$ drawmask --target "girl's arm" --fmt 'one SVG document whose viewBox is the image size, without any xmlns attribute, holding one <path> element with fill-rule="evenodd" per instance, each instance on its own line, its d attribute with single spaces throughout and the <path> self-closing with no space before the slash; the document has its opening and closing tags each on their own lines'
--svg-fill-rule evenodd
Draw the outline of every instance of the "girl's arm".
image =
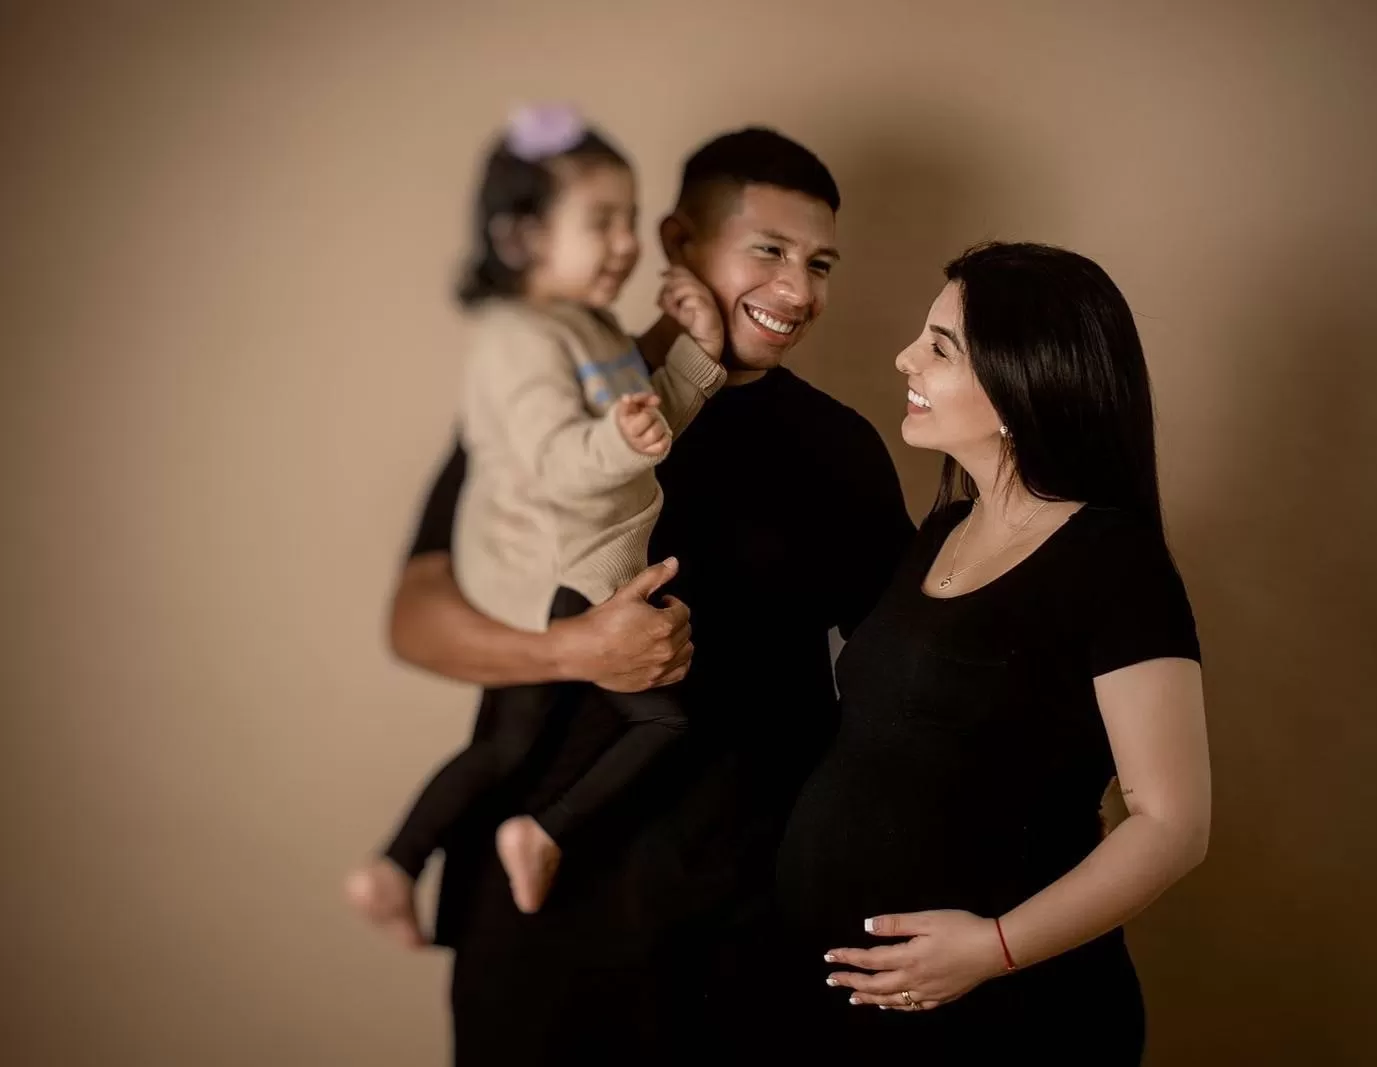
<svg viewBox="0 0 1377 1067">
<path fill-rule="evenodd" d="M 682 266 L 666 271 L 666 280 L 660 296 L 660 305 L 669 320 L 649 330 L 644 341 L 659 340 L 653 335 L 666 333 L 672 325 L 677 335 L 670 341 L 664 355 L 643 353 L 654 370 L 651 376 L 652 387 L 661 400 L 660 410 L 673 435 L 677 435 L 696 415 L 703 405 L 725 382 L 726 372 L 721 363 L 724 340 L 723 324 L 714 299 L 704 284 Z"/>
<path fill-rule="evenodd" d="M 626 441 L 617 425 L 615 404 L 601 417 L 589 416 L 582 386 L 571 370 L 570 356 L 559 337 L 514 315 L 495 325 L 488 335 L 477 340 L 464 365 L 465 389 L 468 406 L 480 405 L 496 413 L 518 464 L 554 500 L 576 501 L 614 490 L 655 465 L 661 457 L 639 454 Z"/>
</svg>

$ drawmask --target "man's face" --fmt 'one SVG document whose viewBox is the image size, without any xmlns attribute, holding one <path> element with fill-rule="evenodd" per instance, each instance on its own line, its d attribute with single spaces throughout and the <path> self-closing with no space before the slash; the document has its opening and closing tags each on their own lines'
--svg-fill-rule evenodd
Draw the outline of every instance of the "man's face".
<svg viewBox="0 0 1377 1067">
<path fill-rule="evenodd" d="M 729 369 L 764 371 L 779 365 L 787 351 L 797 344 L 826 306 L 829 276 L 836 262 L 834 213 L 826 203 L 801 193 L 765 185 L 750 185 L 726 192 L 733 200 L 701 224 L 682 248 L 682 260 L 714 294 L 723 317 L 726 339 L 724 363 Z"/>
</svg>

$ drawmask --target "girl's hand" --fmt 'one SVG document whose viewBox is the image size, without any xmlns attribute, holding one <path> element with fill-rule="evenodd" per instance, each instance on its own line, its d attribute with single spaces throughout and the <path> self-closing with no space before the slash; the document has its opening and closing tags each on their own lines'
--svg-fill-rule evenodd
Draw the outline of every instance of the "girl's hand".
<svg viewBox="0 0 1377 1067">
<path fill-rule="evenodd" d="M 675 266 L 666 270 L 659 300 L 661 309 L 678 323 L 711 359 L 720 362 L 724 341 L 723 323 L 715 299 L 705 285 L 685 267 Z"/>
<path fill-rule="evenodd" d="M 828 983 L 853 989 L 852 1002 L 905 1010 L 928 1010 L 957 998 L 1006 970 L 1002 946 L 994 921 L 964 911 L 946 910 L 878 917 L 866 921 L 866 930 L 876 936 L 907 938 L 899 943 L 867 949 L 834 949 L 825 955 L 828 961 L 860 969 L 856 971 L 839 970 L 828 976 Z"/>
<path fill-rule="evenodd" d="M 653 393 L 637 393 L 618 397 L 615 416 L 619 430 L 629 446 L 638 453 L 650 456 L 662 456 L 668 451 L 672 436 L 665 420 L 659 413 L 660 397 Z"/>
</svg>

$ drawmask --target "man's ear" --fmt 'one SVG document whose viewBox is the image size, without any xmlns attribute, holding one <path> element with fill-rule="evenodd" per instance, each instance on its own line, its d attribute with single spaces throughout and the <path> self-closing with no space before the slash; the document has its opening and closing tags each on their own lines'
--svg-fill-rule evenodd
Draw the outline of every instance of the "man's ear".
<svg viewBox="0 0 1377 1067">
<path fill-rule="evenodd" d="M 662 219 L 660 226 L 660 235 L 661 245 L 667 261 L 672 266 L 686 266 L 686 248 L 692 243 L 693 235 L 691 224 L 682 214 L 676 211 Z"/>
</svg>

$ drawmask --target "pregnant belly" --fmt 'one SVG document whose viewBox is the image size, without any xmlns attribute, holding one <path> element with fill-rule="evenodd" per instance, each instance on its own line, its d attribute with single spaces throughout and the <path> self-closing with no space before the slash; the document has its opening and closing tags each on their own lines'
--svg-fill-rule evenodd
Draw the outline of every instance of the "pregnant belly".
<svg viewBox="0 0 1377 1067">
<path fill-rule="evenodd" d="M 956 759 L 948 747 L 943 760 L 927 759 L 907 746 L 901 750 L 837 745 L 805 785 L 787 827 L 778 858 L 777 883 L 782 918 L 798 933 L 830 943 L 856 942 L 866 916 L 952 907 L 986 915 L 1012 905 L 1024 889 L 1022 834 L 1015 815 L 999 793 L 999 783 L 981 776 L 978 762 Z"/>
</svg>

